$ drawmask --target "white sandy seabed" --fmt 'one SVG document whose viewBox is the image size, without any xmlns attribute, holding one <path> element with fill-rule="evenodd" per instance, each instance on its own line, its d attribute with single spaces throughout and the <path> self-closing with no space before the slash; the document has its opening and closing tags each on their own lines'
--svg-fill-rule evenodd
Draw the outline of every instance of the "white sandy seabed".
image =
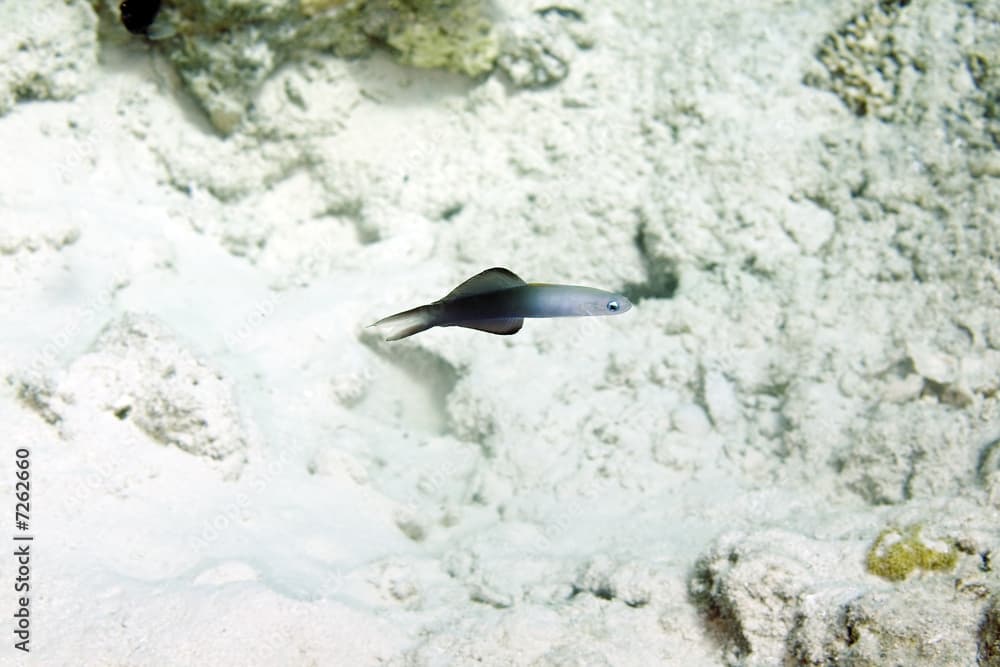
<svg viewBox="0 0 1000 667">
<path fill-rule="evenodd" d="M 646 2 L 496 3 L 509 28 L 545 20 L 536 54 L 559 75 L 542 87 L 518 87 L 510 70 L 475 78 L 399 65 L 383 51 L 355 61 L 312 52 L 267 75 L 247 115 L 227 137 L 215 132 L 160 51 L 82 1 L 4 2 L 0 42 L 0 485 L 5 508 L 0 540 L 14 537 L 15 449 L 30 449 L 30 655 L 15 649 L 17 562 L 0 556 L 0 664 L 60 665 L 1000 665 L 1000 5 L 996 2 Z M 389 345 L 364 326 L 381 316 L 438 298 L 464 278 L 498 264 L 528 279 L 624 290 L 637 306 L 619 318 L 531 321 L 512 338 L 449 327 Z M 872 572 L 869 559 L 898 566 L 896 581 Z"/>
</svg>

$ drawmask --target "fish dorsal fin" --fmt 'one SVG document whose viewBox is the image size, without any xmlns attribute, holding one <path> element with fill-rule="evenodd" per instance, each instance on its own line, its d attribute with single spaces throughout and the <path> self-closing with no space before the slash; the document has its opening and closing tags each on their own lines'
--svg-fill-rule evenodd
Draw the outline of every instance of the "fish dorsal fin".
<svg viewBox="0 0 1000 667">
<path fill-rule="evenodd" d="M 462 297 L 466 297 L 526 285 L 525 281 L 508 269 L 501 267 L 495 267 L 486 270 L 468 279 L 455 288 L 440 301 L 444 301 Z"/>
<path fill-rule="evenodd" d="M 474 329 L 500 335 L 511 335 L 516 333 L 522 328 L 523 322 L 523 318 L 507 318 L 503 319 L 493 319 L 462 322 L 456 323 L 457 326 Z"/>
</svg>

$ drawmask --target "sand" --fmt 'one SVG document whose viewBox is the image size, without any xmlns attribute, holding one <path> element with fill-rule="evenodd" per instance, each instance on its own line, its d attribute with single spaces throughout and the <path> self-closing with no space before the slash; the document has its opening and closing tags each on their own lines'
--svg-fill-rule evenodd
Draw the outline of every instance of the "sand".
<svg viewBox="0 0 1000 667">
<path fill-rule="evenodd" d="M 447 61 L 445 68 L 414 68 L 426 55 L 385 27 L 389 49 L 364 44 L 358 53 L 309 31 L 310 21 L 338 21 L 335 3 L 264 2 L 177 2 L 231 23 L 230 41 L 204 36 L 181 58 L 183 32 L 154 42 L 124 32 L 112 3 L 42 1 L 0 4 L 0 299 L 0 432 L 7 539 L 31 536 L 29 589 L 16 592 L 17 556 L 2 558 L 3 664 L 130 665 L 1000 665 L 1000 76 L 1000 2 L 539 3 L 499 0 L 487 8 L 494 30 L 471 59 Z M 367 323 L 436 298 L 490 265 L 508 267 L 527 280 L 589 285 L 628 294 L 636 306 L 620 317 L 529 321 L 511 338 L 446 327 L 388 344 Z M 30 468 L 30 521 L 15 525 L 18 460 Z M 16 648 L 20 608 L 28 608 L 28 643 Z M 232 16 L 262 12 L 252 30 Z"/>
</svg>

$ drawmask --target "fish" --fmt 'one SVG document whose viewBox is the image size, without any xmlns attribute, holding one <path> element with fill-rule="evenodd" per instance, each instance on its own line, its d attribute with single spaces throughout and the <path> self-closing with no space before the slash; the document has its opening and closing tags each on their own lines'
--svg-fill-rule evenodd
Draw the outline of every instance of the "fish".
<svg viewBox="0 0 1000 667">
<path fill-rule="evenodd" d="M 119 4 L 120 19 L 125 28 L 131 33 L 139 35 L 145 35 L 154 21 L 160 9 L 161 0 L 124 0 Z"/>
<path fill-rule="evenodd" d="M 173 37 L 176 33 L 176 27 L 160 13 L 161 5 L 161 0 L 123 0 L 119 6 L 120 20 L 124 27 L 132 34 L 143 36 L 151 40 L 161 40 Z"/>
<path fill-rule="evenodd" d="M 385 341 L 397 341 L 434 327 L 458 326 L 498 335 L 512 335 L 521 330 L 524 318 L 544 318 L 618 315 L 626 312 L 633 306 L 628 297 L 618 293 L 582 286 L 540 283 L 527 283 L 509 269 L 502 267 L 493 267 L 469 278 L 439 300 L 385 317 L 367 326 L 382 328 L 385 332 Z"/>
</svg>

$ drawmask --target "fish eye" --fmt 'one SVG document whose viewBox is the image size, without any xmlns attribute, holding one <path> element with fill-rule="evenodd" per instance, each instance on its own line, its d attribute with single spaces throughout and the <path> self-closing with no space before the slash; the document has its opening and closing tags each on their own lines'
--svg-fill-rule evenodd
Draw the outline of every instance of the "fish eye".
<svg viewBox="0 0 1000 667">
<path fill-rule="evenodd" d="M 607 303 L 606 307 L 609 312 L 617 312 L 620 308 L 619 304 L 616 300 L 612 300 Z"/>
</svg>

